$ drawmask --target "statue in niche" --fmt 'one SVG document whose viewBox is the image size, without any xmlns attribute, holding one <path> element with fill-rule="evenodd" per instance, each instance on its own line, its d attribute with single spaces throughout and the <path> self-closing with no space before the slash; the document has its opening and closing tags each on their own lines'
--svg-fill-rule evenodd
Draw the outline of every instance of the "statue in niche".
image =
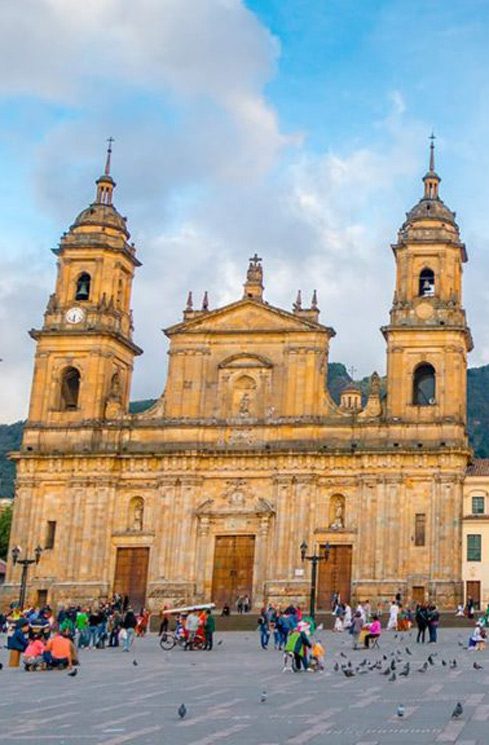
<svg viewBox="0 0 489 745">
<path fill-rule="evenodd" d="M 250 375 L 244 375 L 235 380 L 233 386 L 233 391 L 232 395 L 233 399 L 233 408 L 234 416 L 245 418 L 253 415 L 257 383 Z"/>
<path fill-rule="evenodd" d="M 141 532 L 143 530 L 144 512 L 144 503 L 142 498 L 137 497 L 131 500 L 130 509 L 130 530 L 137 532 Z"/>
<path fill-rule="evenodd" d="M 330 528 L 336 530 L 344 528 L 345 524 L 345 513 L 344 498 L 338 495 L 333 499 L 330 514 Z"/>
<path fill-rule="evenodd" d="M 240 401 L 239 409 L 239 413 L 242 417 L 243 416 L 249 415 L 250 411 L 250 405 L 251 401 L 250 397 L 248 393 L 244 393 Z"/>
</svg>

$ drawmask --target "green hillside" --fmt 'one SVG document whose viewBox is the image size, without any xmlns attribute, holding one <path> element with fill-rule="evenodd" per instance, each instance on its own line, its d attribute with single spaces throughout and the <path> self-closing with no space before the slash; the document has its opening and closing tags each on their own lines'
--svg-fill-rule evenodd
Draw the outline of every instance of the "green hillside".
<svg viewBox="0 0 489 745">
<path fill-rule="evenodd" d="M 468 425 L 469 439 L 477 457 L 489 457 L 489 365 L 481 367 L 469 369 L 467 381 L 468 385 Z M 12 497 L 14 488 L 15 467 L 6 457 L 6 453 L 19 448 L 22 436 L 23 422 L 19 421 L 12 424 L 0 425 L 0 497 Z M 334 401 L 339 402 L 340 393 L 343 387 L 352 380 L 345 366 L 341 363 L 330 363 L 328 386 Z M 154 404 L 154 399 L 131 402 L 129 410 L 133 413 L 140 413 Z M 357 382 L 361 389 L 365 400 L 368 393 L 369 378 L 365 378 Z"/>
</svg>

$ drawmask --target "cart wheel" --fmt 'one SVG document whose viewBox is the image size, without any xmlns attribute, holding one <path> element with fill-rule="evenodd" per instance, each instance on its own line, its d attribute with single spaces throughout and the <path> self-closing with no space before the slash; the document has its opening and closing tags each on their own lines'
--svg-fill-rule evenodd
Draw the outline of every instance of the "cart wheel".
<svg viewBox="0 0 489 745">
<path fill-rule="evenodd" d="M 176 642 L 175 637 L 171 634 L 164 632 L 162 635 L 159 643 L 161 648 L 166 651 L 170 650 L 174 647 Z"/>
<path fill-rule="evenodd" d="M 202 650 L 204 646 L 205 641 L 200 637 L 196 637 L 194 640 L 193 645 L 193 649 L 198 650 Z"/>
</svg>

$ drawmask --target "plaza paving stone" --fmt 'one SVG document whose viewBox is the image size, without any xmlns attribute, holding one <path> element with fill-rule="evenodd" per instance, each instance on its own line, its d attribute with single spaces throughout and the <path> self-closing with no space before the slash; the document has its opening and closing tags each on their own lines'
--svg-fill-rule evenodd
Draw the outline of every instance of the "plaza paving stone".
<svg viewBox="0 0 489 745">
<path fill-rule="evenodd" d="M 216 641 L 223 640 L 212 652 L 161 651 L 155 634 L 138 641 L 129 655 L 117 649 L 82 651 L 79 674 L 73 679 L 64 672 L 28 673 L 7 668 L 8 651 L 0 649 L 0 659 L 5 665 L 0 674 L 0 742 L 4 745 L 35 743 L 41 745 L 161 745 L 212 745 L 217 744 L 276 745 L 315 745 L 332 742 L 347 745 L 454 743 L 461 745 L 487 745 L 489 741 L 489 652 L 469 653 L 458 645 L 468 634 L 462 629 L 441 629 L 439 645 L 419 645 L 406 633 L 402 642 L 391 633 L 383 633 L 380 650 L 351 652 L 350 636 L 326 631 L 319 634 L 327 649 L 326 670 L 322 673 L 282 673 L 282 654 L 272 649 L 261 651 L 257 632 L 217 632 Z M 376 671 L 349 679 L 333 670 L 334 661 L 344 662 L 341 651 L 357 666 L 366 656 L 372 662 L 398 649 L 411 664 L 411 676 L 390 682 Z M 416 671 L 432 651 L 436 651 L 435 665 L 423 674 Z M 457 701 L 463 703 L 464 713 L 460 720 L 451 720 L 451 713 Z M 184 721 L 178 719 L 177 708 L 184 701 L 189 711 Z M 454 670 L 442 666 L 441 661 L 456 658 L 459 666 Z M 405 707 L 405 718 L 397 718 L 396 711 L 401 702 Z M 474 659 L 485 667 L 480 671 L 473 670 Z M 266 703 L 260 703 L 262 690 L 267 691 Z M 403 651 L 407 644 L 413 652 L 411 658 Z"/>
</svg>

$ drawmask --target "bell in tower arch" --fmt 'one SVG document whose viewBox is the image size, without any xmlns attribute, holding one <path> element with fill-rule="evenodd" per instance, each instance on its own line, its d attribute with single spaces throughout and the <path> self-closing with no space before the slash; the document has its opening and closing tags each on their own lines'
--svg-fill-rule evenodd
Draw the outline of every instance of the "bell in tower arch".
<svg viewBox="0 0 489 745">
<path fill-rule="evenodd" d="M 89 299 L 90 295 L 90 287 L 91 279 L 89 274 L 85 272 L 80 275 L 78 279 L 76 284 L 76 288 L 75 299 L 81 301 L 85 301 Z"/>
</svg>

